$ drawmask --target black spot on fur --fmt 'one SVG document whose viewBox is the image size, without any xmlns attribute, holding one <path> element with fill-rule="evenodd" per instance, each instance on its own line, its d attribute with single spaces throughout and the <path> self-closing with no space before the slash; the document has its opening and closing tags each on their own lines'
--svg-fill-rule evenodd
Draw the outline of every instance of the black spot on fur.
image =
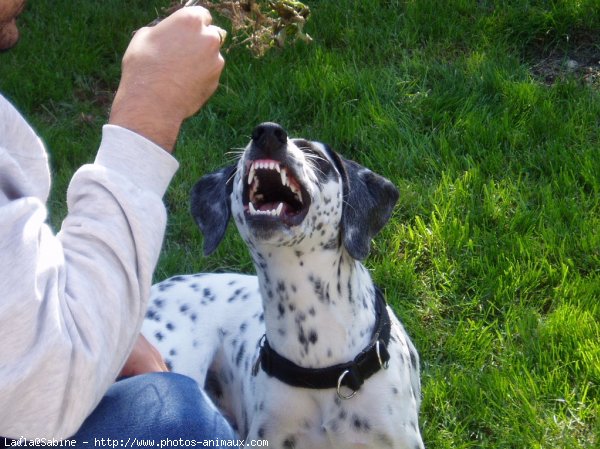
<svg viewBox="0 0 600 449">
<path fill-rule="evenodd" d="M 361 418 L 357 415 L 353 415 L 352 418 L 352 425 L 355 430 L 361 432 L 368 432 L 371 430 L 371 426 L 369 422 L 368 422 L 366 418 Z"/>
<path fill-rule="evenodd" d="M 296 441 L 294 437 L 290 435 L 283 441 L 282 446 L 285 449 L 294 449 L 296 446 Z"/>
<path fill-rule="evenodd" d="M 184 313 L 189 309 L 189 305 L 185 304 L 184 304 L 182 305 L 181 305 L 179 309 L 180 311 L 180 312 Z"/>
<path fill-rule="evenodd" d="M 170 322 L 166 324 L 166 329 L 170 331 L 173 331 L 175 329 L 175 325 L 174 327 L 173 323 Z"/>
<path fill-rule="evenodd" d="M 300 332 L 299 330 L 298 340 L 299 342 L 304 348 L 305 353 L 309 353 L 308 352 L 309 343 L 303 327 L 301 325 L 300 327 Z"/>
<path fill-rule="evenodd" d="M 159 291 L 163 292 L 172 287 L 175 284 L 168 282 L 163 282 L 158 285 Z"/>
<path fill-rule="evenodd" d="M 154 335 L 157 341 L 162 341 L 164 339 L 164 335 L 161 332 L 157 331 Z"/>
<path fill-rule="evenodd" d="M 209 301 L 210 302 L 214 302 L 216 299 L 216 295 L 208 288 L 204 288 L 203 291 L 203 297 Z"/>
<path fill-rule="evenodd" d="M 245 342 L 241 344 L 236 356 L 236 360 L 235 361 L 237 366 L 239 367 L 240 365 L 245 352 Z"/>
<path fill-rule="evenodd" d="M 148 309 L 145 316 L 148 319 L 155 320 L 153 321 L 160 322 L 160 317 L 158 313 L 154 310 L 152 309 Z"/>
<path fill-rule="evenodd" d="M 309 282 L 313 285 L 313 290 L 319 301 L 323 303 L 329 303 L 330 301 L 329 295 L 327 291 L 325 286 L 320 278 L 316 278 L 311 274 L 309 277 Z"/>
<path fill-rule="evenodd" d="M 409 352 L 410 354 L 410 359 L 412 368 L 416 371 L 418 368 L 417 358 L 415 352 L 414 354 L 414 350 L 411 349 Z"/>
<path fill-rule="evenodd" d="M 325 250 L 336 250 L 338 247 L 339 238 L 338 236 L 334 236 L 328 241 L 322 244 L 322 248 Z"/>
<path fill-rule="evenodd" d="M 243 291 L 242 287 L 238 289 L 236 289 L 233 294 L 230 298 L 228 298 L 227 302 L 231 303 L 232 302 L 238 299 L 238 298 L 241 294 Z"/>
</svg>

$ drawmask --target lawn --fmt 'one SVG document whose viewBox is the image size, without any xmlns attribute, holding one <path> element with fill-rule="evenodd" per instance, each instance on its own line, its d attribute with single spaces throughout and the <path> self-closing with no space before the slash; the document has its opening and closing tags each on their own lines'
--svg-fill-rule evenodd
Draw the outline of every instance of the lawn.
<svg viewBox="0 0 600 449">
<path fill-rule="evenodd" d="M 293 135 L 326 141 L 335 149 L 395 181 L 401 198 L 390 223 L 375 240 L 367 263 L 411 335 L 421 355 L 423 394 L 421 426 L 427 448 L 600 448 L 600 17 L 599 0 L 421 0 L 389 1 L 310 0 L 312 15 L 305 29 L 315 41 L 273 50 L 258 60 L 240 46 L 229 51 L 220 89 L 207 106 L 184 126 L 176 153 L 182 165 L 165 198 L 170 216 L 164 249 L 156 274 L 157 281 L 175 273 L 224 270 L 252 271 L 251 261 L 232 226 L 215 256 L 201 257 L 202 239 L 188 212 L 188 191 L 199 176 L 234 159 L 231 150 L 245 145 L 254 126 L 264 120 L 278 121 Z M 74 170 L 94 157 L 113 92 L 118 84 L 120 57 L 134 29 L 151 21 L 169 0 L 51 0 L 31 1 L 21 20 L 23 39 L 16 49 L 0 56 L 0 90 L 17 104 L 37 129 L 50 149 L 54 180 L 50 205 L 52 223 L 57 229 L 65 213 L 65 191 Z"/>
</svg>

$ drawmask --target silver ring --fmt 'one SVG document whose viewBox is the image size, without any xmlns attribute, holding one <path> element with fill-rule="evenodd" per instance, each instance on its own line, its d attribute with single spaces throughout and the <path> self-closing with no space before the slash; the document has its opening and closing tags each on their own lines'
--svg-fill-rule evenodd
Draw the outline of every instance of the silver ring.
<svg viewBox="0 0 600 449">
<path fill-rule="evenodd" d="M 385 362 L 382 361 L 380 353 L 380 342 L 381 341 L 377 340 L 376 345 L 376 353 L 378 358 L 379 364 L 380 362 L 380 367 L 384 369 L 388 369 L 389 367 L 389 360 Z"/>
<path fill-rule="evenodd" d="M 340 376 L 337 383 L 337 394 L 340 399 L 347 400 L 351 398 L 356 395 L 357 391 L 352 391 L 352 393 L 346 396 L 342 395 L 341 390 L 341 384 L 343 379 L 349 372 L 349 370 L 345 370 Z"/>
</svg>

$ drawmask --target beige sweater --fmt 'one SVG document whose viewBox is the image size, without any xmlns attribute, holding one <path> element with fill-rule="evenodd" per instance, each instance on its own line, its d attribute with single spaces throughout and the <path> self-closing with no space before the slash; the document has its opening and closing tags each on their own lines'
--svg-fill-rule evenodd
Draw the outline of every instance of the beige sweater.
<svg viewBox="0 0 600 449">
<path fill-rule="evenodd" d="M 18 438 L 62 438 L 71 436 L 95 407 L 119 372 L 141 326 L 153 273 L 163 239 L 166 217 L 162 197 L 179 164 L 168 153 L 146 139 L 126 129 L 110 125 L 104 126 L 102 140 L 95 162 L 80 168 L 72 178 L 67 194 L 68 214 L 56 236 L 46 223 L 47 215 L 46 203 L 50 186 L 50 177 L 46 149 L 28 124 L 7 100 L 0 96 L 0 436 Z"/>
</svg>

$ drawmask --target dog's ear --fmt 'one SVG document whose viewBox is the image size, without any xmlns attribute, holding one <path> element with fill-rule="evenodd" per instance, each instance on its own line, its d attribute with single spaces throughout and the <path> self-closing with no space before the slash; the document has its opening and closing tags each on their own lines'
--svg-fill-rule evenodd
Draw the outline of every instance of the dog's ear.
<svg viewBox="0 0 600 449">
<path fill-rule="evenodd" d="M 363 260 L 368 255 L 372 238 L 382 229 L 389 219 L 400 194 L 390 181 L 355 162 L 336 155 L 338 168 L 342 176 L 344 191 L 344 201 L 342 215 L 342 240 L 345 247 L 352 257 L 358 260 Z"/>
<path fill-rule="evenodd" d="M 233 180 L 237 166 L 230 166 L 204 176 L 193 186 L 191 193 L 191 213 L 204 236 L 204 255 L 207 256 L 214 252 L 224 236 L 231 213 L 231 201 L 230 196 L 232 192 Z"/>
</svg>

